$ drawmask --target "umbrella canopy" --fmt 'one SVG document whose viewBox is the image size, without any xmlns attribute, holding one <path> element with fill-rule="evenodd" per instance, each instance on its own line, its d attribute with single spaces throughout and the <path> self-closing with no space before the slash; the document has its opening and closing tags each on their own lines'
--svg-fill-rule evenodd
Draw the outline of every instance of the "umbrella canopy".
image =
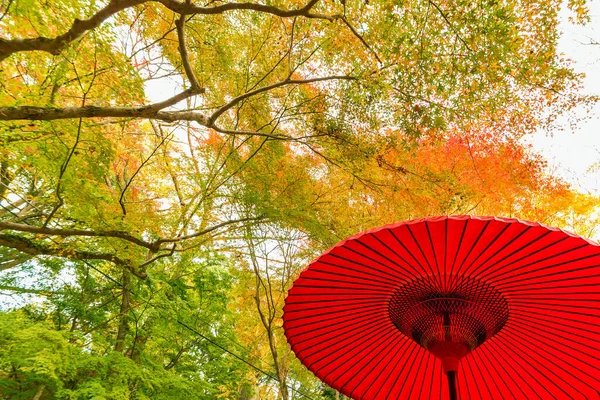
<svg viewBox="0 0 600 400">
<path fill-rule="evenodd" d="M 599 399 L 600 382 L 600 245 L 562 230 L 520 220 L 490 217 L 452 216 L 421 219 L 384 226 L 358 234 L 334 246 L 309 265 L 300 275 L 289 292 L 284 309 L 284 330 L 291 347 L 303 364 L 328 385 L 354 399 Z"/>
</svg>

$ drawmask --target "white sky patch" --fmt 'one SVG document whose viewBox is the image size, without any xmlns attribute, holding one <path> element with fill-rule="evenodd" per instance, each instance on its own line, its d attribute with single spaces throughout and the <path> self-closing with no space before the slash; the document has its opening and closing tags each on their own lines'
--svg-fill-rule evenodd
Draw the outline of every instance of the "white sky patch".
<svg viewBox="0 0 600 400">
<path fill-rule="evenodd" d="M 563 178 L 574 185 L 575 189 L 600 195 L 600 125 L 600 104 L 595 104 L 590 107 L 582 106 L 575 108 L 570 115 L 560 116 L 557 122 L 560 129 L 550 133 L 543 131 L 525 139 L 529 143 L 533 145 L 534 150 L 546 158 L 549 163 L 550 172 Z M 575 70 L 586 74 L 584 85 L 584 94 L 600 95 L 600 0 L 590 1 L 590 11 L 591 21 L 585 26 L 575 25 L 567 21 L 572 12 L 564 10 L 561 14 L 561 37 L 559 41 L 559 51 L 566 58 L 573 60 Z M 573 127 L 569 120 L 573 117 L 580 119 Z"/>
</svg>

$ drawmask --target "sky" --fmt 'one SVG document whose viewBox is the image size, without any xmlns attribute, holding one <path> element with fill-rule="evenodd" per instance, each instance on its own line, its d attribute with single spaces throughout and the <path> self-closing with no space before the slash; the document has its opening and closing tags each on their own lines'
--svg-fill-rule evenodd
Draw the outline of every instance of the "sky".
<svg viewBox="0 0 600 400">
<path fill-rule="evenodd" d="M 533 145 L 534 150 L 544 156 L 549 162 L 550 173 L 561 176 L 581 191 L 600 194 L 600 102 L 589 108 L 579 107 L 572 111 L 575 117 L 580 119 L 573 127 L 569 121 L 570 115 L 559 117 L 560 128 L 552 131 L 541 131 L 525 140 Z M 562 35 L 559 44 L 559 51 L 563 53 L 566 58 L 573 60 L 575 70 L 587 74 L 584 83 L 584 92 L 588 94 L 600 95 L 600 0 L 596 0 L 589 3 L 591 21 L 584 26 L 577 26 L 568 22 L 569 12 L 561 12 L 562 23 L 561 28 Z M 597 42 L 597 45 L 590 45 L 591 42 Z"/>
</svg>

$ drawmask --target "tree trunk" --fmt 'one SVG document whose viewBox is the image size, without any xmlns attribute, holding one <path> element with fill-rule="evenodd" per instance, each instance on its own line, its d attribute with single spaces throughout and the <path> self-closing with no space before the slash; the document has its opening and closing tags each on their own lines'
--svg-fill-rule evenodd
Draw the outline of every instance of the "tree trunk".
<svg viewBox="0 0 600 400">
<path fill-rule="evenodd" d="M 131 302 L 130 287 L 130 283 L 131 277 L 129 271 L 125 270 L 123 272 L 123 279 L 122 298 L 120 310 L 120 319 L 114 350 L 118 352 L 123 352 L 124 347 L 125 343 L 125 339 L 129 329 L 128 321 L 129 317 L 129 310 L 131 309 L 130 300 Z"/>
</svg>

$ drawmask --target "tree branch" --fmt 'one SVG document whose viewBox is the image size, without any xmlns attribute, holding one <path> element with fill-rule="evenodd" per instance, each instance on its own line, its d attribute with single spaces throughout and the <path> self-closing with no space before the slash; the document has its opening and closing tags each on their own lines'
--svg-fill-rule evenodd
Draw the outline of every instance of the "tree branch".
<svg viewBox="0 0 600 400">
<path fill-rule="evenodd" d="M 42 37 L 23 39 L 11 39 L 13 40 L 0 39 L 0 62 L 12 54 L 17 52 L 30 51 L 44 51 L 54 55 L 59 54 L 65 47 L 88 31 L 96 28 L 104 21 L 113 15 L 126 8 L 141 4 L 148 0 L 111 0 L 108 5 L 86 20 L 75 19 L 70 29 L 65 33 L 55 38 L 50 38 Z"/>
<path fill-rule="evenodd" d="M 209 117 L 197 111 L 162 111 L 162 109 L 172 105 L 184 99 L 195 95 L 204 92 L 204 88 L 191 88 L 162 102 L 140 107 L 102 107 L 94 106 L 72 107 L 40 107 L 34 106 L 0 107 L 0 120 L 51 120 L 85 118 L 140 118 L 161 120 L 166 122 L 189 121 L 194 121 L 206 127 L 221 131 L 224 133 L 229 132 L 214 126 L 215 119 L 240 102 L 245 99 L 276 88 L 288 85 L 299 85 L 328 80 L 356 80 L 355 76 L 340 76 L 330 76 L 299 80 L 295 79 L 287 79 L 240 95 L 218 109 Z M 258 132 L 237 133 L 240 134 L 256 135 Z"/>
<path fill-rule="evenodd" d="M 340 18 L 347 27 L 348 27 L 355 37 L 357 37 L 365 47 L 366 48 L 372 53 L 377 60 L 380 65 L 383 65 L 383 62 L 376 52 L 366 41 L 360 34 L 348 21 L 344 16 L 340 17 Z"/>
<path fill-rule="evenodd" d="M 136 176 L 141 170 L 150 160 L 158 150 L 165 142 L 170 136 L 164 136 L 161 141 L 154 149 L 151 153 L 140 165 L 136 170 L 129 180 L 127 181 L 125 186 L 122 191 L 119 199 L 119 203 L 122 209 L 123 215 L 126 215 L 125 200 L 125 193 L 132 183 Z"/>
<path fill-rule="evenodd" d="M 69 44 L 83 35 L 88 31 L 95 29 L 102 23 L 113 15 L 127 8 L 149 2 L 157 2 L 182 16 L 196 14 L 219 14 L 234 10 L 247 10 L 267 13 L 281 17 L 288 17 L 303 16 L 311 18 L 326 18 L 328 17 L 309 13 L 319 0 L 311 0 L 302 8 L 288 10 L 266 5 L 247 2 L 235 3 L 227 3 L 212 7 L 204 7 L 195 5 L 190 2 L 183 3 L 173 0 L 111 0 L 108 5 L 86 20 L 75 19 L 71 27 L 67 32 L 54 38 L 41 37 L 22 39 L 0 39 L 0 63 L 15 52 L 34 51 L 44 51 L 56 56 Z"/>
<path fill-rule="evenodd" d="M 209 233 L 222 227 L 233 224 L 241 222 L 251 221 L 255 221 L 263 219 L 264 217 L 251 217 L 247 218 L 244 218 L 226 221 L 200 231 L 193 234 L 188 235 L 170 239 L 160 239 L 152 243 L 154 246 L 158 246 L 164 243 L 174 243 L 198 237 Z"/>
<path fill-rule="evenodd" d="M 45 245 L 19 236 L 7 234 L 0 234 L 0 245 L 18 250 L 24 253 L 32 255 L 46 255 L 62 257 L 71 259 L 88 260 L 102 260 L 109 261 L 115 264 L 123 267 L 129 270 L 140 279 L 144 279 L 147 277 L 146 272 L 135 267 L 129 262 L 111 254 L 103 253 L 95 253 L 81 250 L 58 248 Z"/>
<path fill-rule="evenodd" d="M 107 237 L 116 238 L 128 241 L 137 245 L 151 250 L 155 249 L 152 244 L 122 231 L 95 231 L 72 229 L 55 229 L 44 227 L 40 227 L 4 221 L 0 221 L 0 230 L 9 230 L 54 236 L 68 237 L 71 236 L 99 237 Z"/>
<path fill-rule="evenodd" d="M 245 99 L 276 88 L 288 85 L 299 85 L 330 80 L 357 80 L 353 77 L 344 75 L 336 75 L 334 76 L 320 77 L 316 78 L 297 80 L 299 79 L 288 79 L 250 91 L 236 97 L 232 100 L 218 109 L 209 117 L 207 126 L 211 127 L 218 117 Z"/>
<path fill-rule="evenodd" d="M 205 121 L 206 117 L 197 112 L 161 111 L 163 109 L 171 106 L 187 98 L 205 92 L 202 87 L 196 92 L 192 87 L 164 101 L 144 106 L 136 107 L 102 107 L 94 106 L 72 107 L 43 107 L 31 106 L 9 107 L 0 107 L 0 120 L 50 120 L 84 118 L 145 118 L 162 120 L 168 122 L 173 122 L 179 120 Z"/>
<path fill-rule="evenodd" d="M 160 3 L 169 9 L 181 15 L 202 14 L 208 15 L 213 14 L 220 14 L 227 11 L 238 10 L 246 10 L 262 12 L 281 17 L 311 16 L 310 11 L 316 4 L 320 0 L 310 0 L 303 8 L 288 10 L 266 5 L 247 2 L 235 3 L 227 3 L 211 7 L 204 7 L 188 3 L 184 3 L 173 0 L 153 0 Z"/>
<path fill-rule="evenodd" d="M 435 8 L 445 21 L 447 23 L 449 27 L 455 35 L 468 50 L 473 51 L 472 49 L 468 44 L 460 35 L 441 8 L 434 2 L 432 0 L 428 0 L 429 3 Z"/>
<path fill-rule="evenodd" d="M 191 89 L 197 91 L 202 90 L 199 84 L 191 66 L 186 46 L 185 39 L 185 33 L 184 29 L 185 23 L 185 16 L 183 15 L 174 23 L 176 24 L 179 46 L 179 51 L 182 61 L 183 66 L 186 74 L 190 82 Z"/>
</svg>

